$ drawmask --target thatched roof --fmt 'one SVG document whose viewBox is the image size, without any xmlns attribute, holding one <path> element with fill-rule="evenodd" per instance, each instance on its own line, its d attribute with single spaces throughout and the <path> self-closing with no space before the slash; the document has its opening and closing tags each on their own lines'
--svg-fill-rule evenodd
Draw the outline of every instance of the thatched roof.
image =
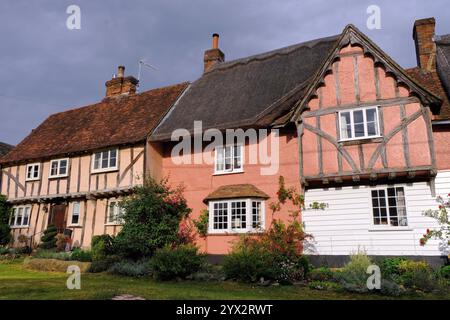
<svg viewBox="0 0 450 320">
<path fill-rule="evenodd" d="M 257 198 L 268 199 L 269 197 L 268 195 L 259 189 L 255 186 L 251 184 L 238 184 L 234 185 L 228 185 L 222 186 L 218 188 L 207 196 L 204 200 L 205 203 L 209 201 L 216 200 L 220 200 L 242 198 Z"/>
<path fill-rule="evenodd" d="M 314 74 L 324 61 L 340 36 L 332 36 L 302 43 L 245 58 L 217 64 L 193 83 L 189 87 L 168 115 L 155 130 L 152 135 L 151 140 L 169 140 L 173 129 L 184 128 L 192 132 L 194 121 L 202 121 L 203 129 L 214 128 L 218 129 L 259 125 L 264 126 L 270 125 L 278 118 L 288 112 L 301 95 Z"/>
</svg>

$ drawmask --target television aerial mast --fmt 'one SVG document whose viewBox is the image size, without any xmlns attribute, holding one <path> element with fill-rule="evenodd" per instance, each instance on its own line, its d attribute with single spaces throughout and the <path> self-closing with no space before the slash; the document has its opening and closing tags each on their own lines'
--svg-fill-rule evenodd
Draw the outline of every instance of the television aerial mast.
<svg viewBox="0 0 450 320">
<path fill-rule="evenodd" d="M 137 90 L 139 89 L 141 78 L 142 71 L 143 67 L 148 67 L 146 68 L 152 69 L 156 71 L 158 71 L 158 69 L 154 66 L 146 62 L 145 59 L 140 59 L 138 63 L 139 64 L 138 75 L 138 82 L 139 80 L 137 87 L 138 87 Z"/>
</svg>

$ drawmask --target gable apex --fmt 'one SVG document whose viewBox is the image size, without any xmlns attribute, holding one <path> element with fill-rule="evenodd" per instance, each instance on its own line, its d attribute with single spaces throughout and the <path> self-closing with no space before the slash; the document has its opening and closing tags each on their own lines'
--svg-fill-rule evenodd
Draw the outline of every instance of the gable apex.
<svg viewBox="0 0 450 320">
<path fill-rule="evenodd" d="M 296 122 L 308 101 L 314 96 L 317 89 L 324 84 L 324 78 L 327 74 L 332 72 L 332 64 L 340 59 L 339 53 L 341 49 L 349 45 L 354 46 L 358 46 L 362 48 L 364 56 L 370 56 L 374 61 L 374 65 L 382 65 L 387 73 L 393 76 L 396 85 L 404 85 L 408 87 L 411 92 L 418 96 L 423 104 L 429 106 L 434 110 L 438 112 L 442 102 L 441 98 L 432 93 L 412 79 L 406 71 L 400 66 L 387 54 L 355 26 L 349 23 L 343 30 L 339 39 L 322 65 L 314 76 L 302 99 L 296 103 L 291 114 L 290 121 Z"/>
</svg>

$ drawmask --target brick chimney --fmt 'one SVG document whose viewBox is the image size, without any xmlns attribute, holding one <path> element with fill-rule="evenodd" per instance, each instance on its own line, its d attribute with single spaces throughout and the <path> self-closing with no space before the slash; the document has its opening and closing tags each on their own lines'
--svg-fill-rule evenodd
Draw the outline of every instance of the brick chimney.
<svg viewBox="0 0 450 320">
<path fill-rule="evenodd" d="M 223 52 L 218 48 L 219 36 L 216 32 L 212 36 L 212 48 L 208 50 L 205 51 L 204 56 L 204 72 L 206 72 L 213 66 L 218 63 L 223 62 L 225 61 L 225 57 Z"/>
<path fill-rule="evenodd" d="M 434 42 L 435 28 L 435 18 L 426 18 L 424 19 L 416 20 L 414 24 L 413 33 L 413 38 L 415 42 L 417 62 L 417 65 L 422 69 L 427 71 L 431 71 L 436 70 L 436 47 Z"/>
<path fill-rule="evenodd" d="M 106 89 L 106 97 L 110 97 L 114 96 L 135 94 L 138 81 L 135 77 L 131 76 L 124 77 L 125 67 L 123 66 L 119 66 L 117 76 L 115 76 L 110 80 L 105 83 Z"/>
</svg>

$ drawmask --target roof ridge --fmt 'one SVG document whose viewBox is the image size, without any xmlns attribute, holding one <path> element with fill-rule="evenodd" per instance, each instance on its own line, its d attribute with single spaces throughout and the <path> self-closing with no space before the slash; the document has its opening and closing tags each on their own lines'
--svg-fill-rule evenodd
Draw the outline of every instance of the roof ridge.
<svg viewBox="0 0 450 320">
<path fill-rule="evenodd" d="M 312 48 L 318 44 L 329 41 L 337 40 L 341 34 L 336 35 L 314 39 L 280 48 L 257 54 L 220 63 L 213 66 L 209 71 L 205 72 L 205 75 L 212 73 L 215 71 L 224 70 L 234 67 L 238 65 L 242 65 L 250 63 L 254 61 L 260 61 L 269 59 L 275 56 L 286 55 L 291 53 L 301 48 L 307 47 Z"/>
<path fill-rule="evenodd" d="M 188 81 L 178 83 L 169 85 L 161 87 L 154 88 L 131 95 L 120 95 L 116 97 L 106 97 L 100 101 L 85 105 L 76 107 L 73 107 L 69 109 L 50 114 L 46 119 L 53 117 L 57 115 L 63 114 L 67 112 L 78 111 L 82 109 L 93 107 L 98 106 L 96 105 L 102 104 L 108 101 L 115 101 L 112 99 L 117 98 L 133 98 L 138 97 L 144 94 L 147 94 L 153 91 L 164 89 L 168 89 L 174 87 L 191 83 Z"/>
</svg>

